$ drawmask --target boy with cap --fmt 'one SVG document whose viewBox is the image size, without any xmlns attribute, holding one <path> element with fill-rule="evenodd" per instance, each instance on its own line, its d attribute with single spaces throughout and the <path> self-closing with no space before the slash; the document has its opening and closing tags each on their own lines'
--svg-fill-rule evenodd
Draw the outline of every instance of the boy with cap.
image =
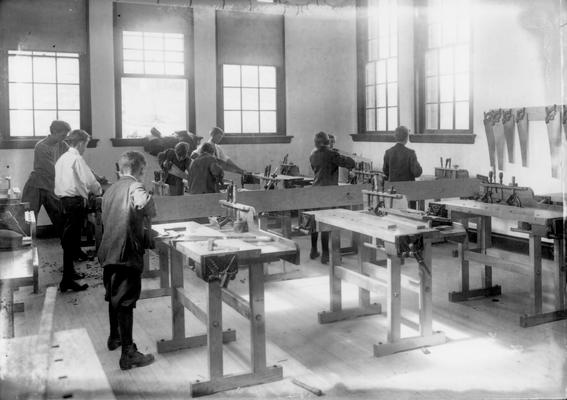
<svg viewBox="0 0 567 400">
<path fill-rule="evenodd" d="M 107 346 L 110 351 L 122 346 L 121 357 L 119 363 L 120 368 L 124 370 L 151 364 L 154 360 L 154 355 L 140 353 L 133 341 L 133 311 L 141 292 L 141 276 L 143 268 L 143 254 L 150 245 L 147 232 L 149 220 L 156 215 L 154 201 L 142 183 L 146 161 L 141 153 L 134 151 L 123 153 L 118 162 L 120 178 L 105 193 L 102 200 L 102 219 L 104 230 L 98 253 L 99 262 L 103 267 L 103 282 L 106 290 L 105 300 L 109 302 L 109 316 L 110 334 L 107 341 Z"/>
<path fill-rule="evenodd" d="M 337 151 L 333 150 L 329 147 L 330 143 L 328 135 L 324 132 L 318 132 L 315 136 L 314 141 L 315 147 L 310 156 L 310 162 L 314 175 L 313 186 L 321 186 L 338 185 L 338 168 L 341 167 L 351 169 L 355 167 L 355 162 L 352 158 L 342 155 Z M 321 262 L 326 265 L 329 260 L 329 232 L 321 232 L 321 239 L 322 249 Z M 319 255 L 317 248 L 318 232 L 311 234 L 311 247 L 310 258 L 315 260 Z"/>
</svg>

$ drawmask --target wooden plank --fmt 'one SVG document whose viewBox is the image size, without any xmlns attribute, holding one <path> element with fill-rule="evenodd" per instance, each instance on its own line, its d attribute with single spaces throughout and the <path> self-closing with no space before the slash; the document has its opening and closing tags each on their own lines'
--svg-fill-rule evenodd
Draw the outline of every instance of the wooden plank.
<svg viewBox="0 0 567 400">
<path fill-rule="evenodd" d="M 210 245 L 209 241 L 185 242 L 176 242 L 176 249 L 199 264 L 204 264 L 206 259 L 206 258 L 220 256 L 237 254 L 244 259 L 248 257 L 250 258 L 259 256 L 261 254 L 262 250 L 253 244 L 237 239 L 218 239 L 213 242 L 214 246 L 211 250 L 209 247 Z"/>
<path fill-rule="evenodd" d="M 4 288 L 0 288 L 0 322 L 1 326 L 0 337 L 2 339 L 14 338 L 14 291 L 12 287 L 9 286 Z"/>
<path fill-rule="evenodd" d="M 446 337 L 444 333 L 440 332 L 436 332 L 431 335 L 425 336 L 419 336 L 400 339 L 394 342 L 382 343 L 374 345 L 374 357 L 380 357 L 393 354 L 404 351 L 430 346 L 440 345 L 446 343 Z"/>
<path fill-rule="evenodd" d="M 266 331 L 265 320 L 264 297 L 263 264 L 256 264 L 249 267 L 249 303 L 251 316 L 250 321 L 251 356 L 252 372 L 258 373 L 266 369 Z"/>
<path fill-rule="evenodd" d="M 420 330 L 421 336 L 428 336 L 433 333 L 432 326 L 433 313 L 432 292 L 432 266 L 431 239 L 424 239 L 423 258 L 423 262 L 419 262 L 418 264 L 420 280 L 419 301 L 419 310 Z"/>
<path fill-rule="evenodd" d="M 554 311 L 532 315 L 525 314 L 520 317 L 520 326 L 524 328 L 531 327 L 551 322 L 567 319 L 567 310 L 558 310 Z"/>
<path fill-rule="evenodd" d="M 352 233 L 352 240 L 356 249 L 357 257 L 357 268 L 359 274 L 364 274 L 364 263 L 369 261 L 369 257 L 370 257 L 368 248 L 363 245 L 367 239 L 365 236 L 356 233 Z M 370 292 L 367 290 L 359 287 L 358 293 L 359 307 L 364 308 L 370 306 Z"/>
<path fill-rule="evenodd" d="M 207 334 L 203 334 L 179 339 L 165 340 L 161 340 L 157 342 L 157 352 L 161 354 L 180 350 L 204 346 L 208 344 L 207 338 Z M 234 330 L 228 329 L 223 332 L 223 343 L 228 343 L 236 340 L 236 331 Z"/>
<path fill-rule="evenodd" d="M 318 313 L 318 322 L 321 324 L 325 324 L 367 316 L 381 314 L 382 312 L 382 307 L 380 303 L 369 304 L 367 307 L 343 308 L 335 312 L 329 311 L 322 311 Z"/>
<path fill-rule="evenodd" d="M 384 260 L 385 262 L 384 266 L 379 265 L 369 262 L 365 262 L 363 266 L 363 271 L 367 274 L 371 275 L 374 280 L 380 285 L 384 287 L 388 286 L 387 276 L 387 272 L 385 268 L 387 265 L 387 260 Z M 419 293 L 420 282 L 414 278 L 408 276 L 404 274 L 401 274 L 401 285 L 403 289 L 409 290 L 415 293 Z"/>
<path fill-rule="evenodd" d="M 520 269 L 528 269 L 533 268 L 532 265 L 506 260 L 501 257 L 493 256 L 486 254 L 482 254 L 477 251 L 479 250 L 469 250 L 464 252 L 464 261 L 471 261 L 483 264 L 500 267 L 507 271 L 516 272 Z"/>
<path fill-rule="evenodd" d="M 183 255 L 178 251 L 170 251 L 171 263 L 171 286 L 173 290 L 171 298 L 172 328 L 172 336 L 173 340 L 185 339 L 185 309 L 178 296 L 177 288 L 183 288 L 184 284 L 183 279 Z"/>
<path fill-rule="evenodd" d="M 142 290 L 142 291 L 140 295 L 140 300 L 155 298 L 160 297 L 171 296 L 172 292 L 171 288 L 164 288 L 148 289 Z"/>
<path fill-rule="evenodd" d="M 480 180 L 473 178 L 466 178 L 464 179 L 444 180 L 446 179 L 434 180 L 395 182 L 385 182 L 384 191 L 387 192 L 393 187 L 398 194 L 402 194 L 406 197 L 408 201 L 422 200 L 439 199 L 459 197 L 471 197 L 478 193 L 480 188 Z"/>
<path fill-rule="evenodd" d="M 554 239 L 554 282 L 555 302 L 555 306 L 556 310 L 561 310 L 565 308 L 565 300 L 566 278 L 567 280 L 566 274 L 565 255 L 564 251 L 565 247 L 565 239 Z"/>
<path fill-rule="evenodd" d="M 378 293 L 383 290 L 383 282 L 380 282 L 374 278 L 364 275 L 359 272 L 353 271 L 348 269 L 341 266 L 335 266 L 335 277 L 344 281 L 353 284 L 358 287 L 370 292 Z"/>
<path fill-rule="evenodd" d="M 250 320 L 251 313 L 250 308 L 248 301 L 234 292 L 228 289 L 222 288 L 222 300 L 241 315 Z"/>
<path fill-rule="evenodd" d="M 496 285 L 488 288 L 470 289 L 466 292 L 458 292 L 454 291 L 449 293 L 449 302 L 458 302 L 465 301 L 476 298 L 481 297 L 490 297 L 497 296 L 501 295 L 501 285 Z"/>
<path fill-rule="evenodd" d="M 206 312 L 189 298 L 188 292 L 183 288 L 175 288 L 176 297 L 181 304 L 188 310 L 202 323 L 206 325 L 210 318 Z"/>
<path fill-rule="evenodd" d="M 37 249 L 34 247 L 30 247 L 8 251 L 0 251 L 0 264 L 3 268 L 0 268 L 0 285 L 4 287 L 10 286 L 15 289 L 22 286 L 35 285 L 34 280 L 34 265 L 37 265 Z"/>
<path fill-rule="evenodd" d="M 541 247 L 541 237 L 534 235 L 530 235 L 529 240 L 529 249 L 530 265 L 533 267 L 531 294 L 534 300 L 533 310 L 533 314 L 540 314 L 542 311 L 542 270 Z"/>
<path fill-rule="evenodd" d="M 210 380 L 214 380 L 223 375 L 223 357 L 222 334 L 222 303 L 220 282 L 217 280 L 208 282 L 207 288 L 207 309 L 208 319 L 205 315 L 205 323 L 207 326 L 208 350 L 208 367 Z"/>
<path fill-rule="evenodd" d="M 334 230 L 330 232 L 331 259 L 330 257 L 329 282 L 330 311 L 335 312 L 340 311 L 342 307 L 342 292 L 341 279 L 336 274 L 337 272 L 336 267 L 341 264 L 340 239 L 340 230 Z"/>
<path fill-rule="evenodd" d="M 479 229 L 480 233 L 481 231 L 480 244 L 482 253 L 486 253 L 487 248 L 491 247 L 492 243 L 491 234 L 492 230 L 491 225 L 491 216 L 482 216 L 478 218 L 480 219 Z M 492 266 L 485 263 L 484 269 L 481 272 L 483 283 L 483 287 L 487 288 L 492 287 Z"/>
<path fill-rule="evenodd" d="M 206 381 L 194 381 L 190 383 L 190 395 L 193 397 L 198 397 L 238 388 L 277 381 L 283 379 L 283 369 L 279 366 L 271 366 L 258 371 L 246 374 L 234 375 L 226 375 L 219 379 Z"/>
<path fill-rule="evenodd" d="M 393 256 L 388 256 L 387 265 L 387 275 L 388 279 L 387 294 L 387 308 L 388 330 L 388 342 L 394 342 L 400 340 L 401 330 L 401 269 L 400 258 Z"/>
</svg>

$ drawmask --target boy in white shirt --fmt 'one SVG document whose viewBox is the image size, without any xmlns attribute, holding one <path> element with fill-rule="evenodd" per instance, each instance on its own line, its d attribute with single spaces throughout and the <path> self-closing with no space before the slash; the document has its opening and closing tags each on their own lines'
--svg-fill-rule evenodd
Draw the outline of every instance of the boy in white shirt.
<svg viewBox="0 0 567 400">
<path fill-rule="evenodd" d="M 89 133 L 79 129 L 70 131 L 65 140 L 69 146 L 69 150 L 59 158 L 55 165 L 55 193 L 61 200 L 63 215 L 63 226 L 61 243 L 63 248 L 63 276 L 59 287 L 63 293 L 67 290 L 80 291 L 87 289 L 88 284 L 80 284 L 75 281 L 81 277 L 75 272 L 73 260 L 75 252 L 80 248 L 81 229 L 84 218 L 85 206 L 89 193 L 97 195 L 102 194 L 102 188 L 82 156 L 90 139 Z"/>
</svg>

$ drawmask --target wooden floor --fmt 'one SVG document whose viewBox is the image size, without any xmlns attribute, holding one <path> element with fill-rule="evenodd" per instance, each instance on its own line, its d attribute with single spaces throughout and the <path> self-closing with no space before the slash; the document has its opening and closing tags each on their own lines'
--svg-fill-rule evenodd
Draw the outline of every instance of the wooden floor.
<svg viewBox="0 0 567 400">
<path fill-rule="evenodd" d="M 302 269 L 312 277 L 297 280 L 267 283 L 266 288 L 267 350 L 268 362 L 284 366 L 284 381 L 215 394 L 210 398 L 312 398 L 317 396 L 291 383 L 292 377 L 324 391 L 326 398 L 434 399 L 537 398 L 562 398 L 566 397 L 567 321 L 561 321 L 525 329 L 519 326 L 519 317 L 528 303 L 527 290 L 530 280 L 529 271 L 520 269 L 515 273 L 494 270 L 493 281 L 502 284 L 503 295 L 497 299 L 482 299 L 457 304 L 448 302 L 447 293 L 458 288 L 456 259 L 451 257 L 452 245 L 440 244 L 434 246 L 433 260 L 434 329 L 444 331 L 450 341 L 445 345 L 377 358 L 372 355 L 373 345 L 386 338 L 386 319 L 383 314 L 325 325 L 317 324 L 317 312 L 328 309 L 328 280 L 324 275 L 326 266 L 308 259 L 308 238 L 299 238 L 302 255 Z M 55 330 L 85 327 L 89 334 L 117 398 L 122 399 L 167 399 L 188 397 L 188 381 L 206 378 L 207 364 L 205 348 L 156 355 L 156 362 L 148 367 L 125 371 L 119 370 L 120 349 L 110 353 L 106 348 L 108 332 L 107 305 L 104 301 L 100 267 L 97 262 L 84 262 L 77 268 L 89 275 L 86 281 L 91 286 L 86 292 L 58 294 L 54 323 Z M 16 300 L 24 301 L 26 310 L 15 317 L 16 337 L 37 333 L 45 286 L 59 283 L 62 254 L 57 240 L 44 240 L 39 242 L 40 266 L 40 294 L 34 295 L 29 287 L 16 292 Z M 135 312 L 134 338 L 140 351 L 156 353 L 156 341 L 171 336 L 169 299 L 141 300 Z M 225 305 L 225 328 L 237 329 L 237 340 L 224 346 L 225 369 L 228 373 L 247 370 L 249 339 L 245 320 Z M 417 295 L 405 290 L 402 295 L 406 319 L 417 320 Z M 357 299 L 355 288 L 347 284 L 342 286 L 345 303 L 354 305 Z M 228 286 L 242 294 L 246 293 L 246 274 L 241 274 Z M 194 317 L 186 317 L 189 333 L 204 333 L 204 328 Z M 186 285 L 196 291 L 203 291 L 202 282 L 193 279 L 189 272 Z M 480 268 L 472 268 L 471 284 L 480 285 Z M 404 268 L 406 274 L 415 274 L 414 262 L 408 262 Z M 551 293 L 552 283 L 544 274 L 544 290 Z M 502 257 L 512 259 L 524 257 L 513 253 L 499 252 Z M 145 287 L 157 287 L 157 280 L 144 280 Z M 550 276 L 550 262 L 544 261 L 544 273 Z M 373 301 L 384 302 L 385 294 L 373 296 Z M 355 255 L 345 259 L 347 264 L 355 262 Z M 280 268 L 279 264 L 272 264 L 271 269 Z M 407 334 L 415 333 L 407 327 Z"/>
</svg>

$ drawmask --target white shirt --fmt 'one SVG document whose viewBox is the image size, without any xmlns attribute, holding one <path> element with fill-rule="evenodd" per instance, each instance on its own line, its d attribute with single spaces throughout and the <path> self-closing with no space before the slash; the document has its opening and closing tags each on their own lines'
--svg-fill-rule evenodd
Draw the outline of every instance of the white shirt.
<svg viewBox="0 0 567 400">
<path fill-rule="evenodd" d="M 213 144 L 215 150 L 214 154 L 215 158 L 221 161 L 227 162 L 230 159 L 218 144 L 212 143 L 209 139 L 209 143 Z M 201 155 L 201 151 L 202 143 L 192 154 Z"/>
<path fill-rule="evenodd" d="M 102 189 L 91 170 L 82 157 L 77 149 L 69 146 L 69 150 L 58 159 L 55 165 L 55 194 L 60 197 L 69 197 L 80 196 L 87 199 L 89 192 L 99 195 L 102 193 Z"/>
</svg>

